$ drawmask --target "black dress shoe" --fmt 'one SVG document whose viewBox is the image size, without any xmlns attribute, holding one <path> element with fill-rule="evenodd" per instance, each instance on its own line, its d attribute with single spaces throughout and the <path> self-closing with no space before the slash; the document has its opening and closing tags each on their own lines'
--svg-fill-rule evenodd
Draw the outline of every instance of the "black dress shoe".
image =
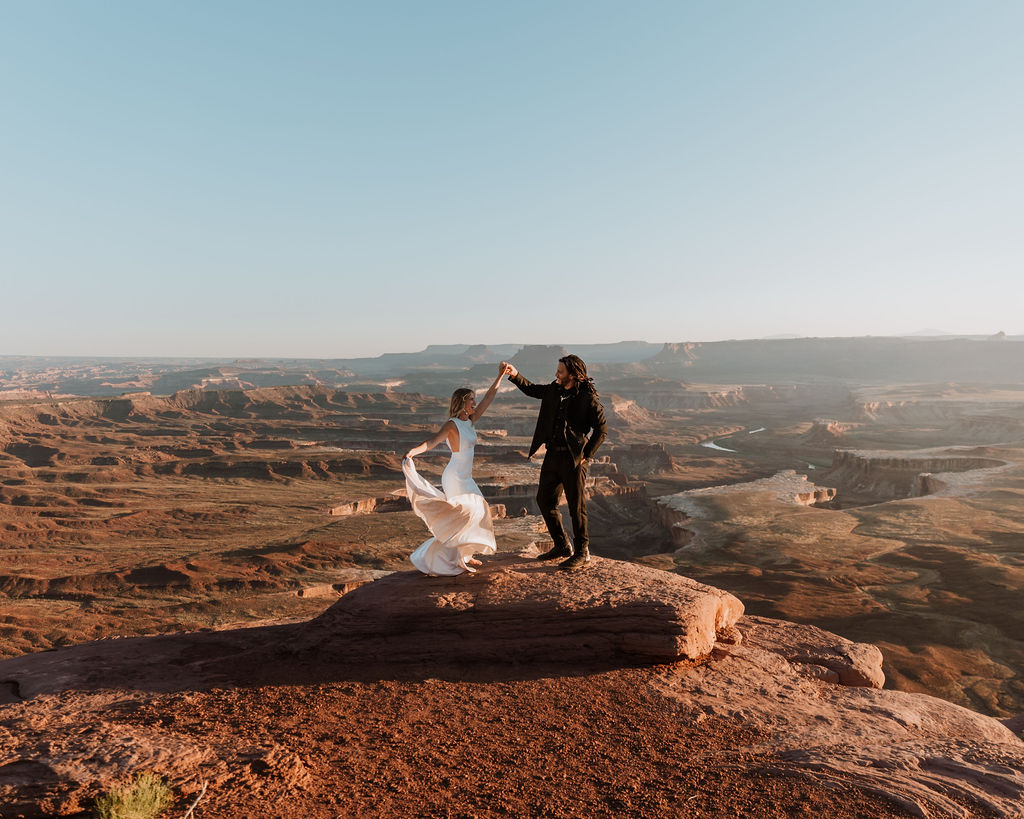
<svg viewBox="0 0 1024 819">
<path fill-rule="evenodd" d="M 559 570 L 563 570 L 570 571 L 582 568 L 590 561 L 590 555 L 588 550 L 585 546 L 583 549 L 579 550 L 566 560 L 559 564 Z"/>
<path fill-rule="evenodd" d="M 538 556 L 537 559 L 541 561 L 545 561 L 560 558 L 572 556 L 572 551 L 568 545 L 562 546 L 555 546 L 546 552 Z"/>
</svg>

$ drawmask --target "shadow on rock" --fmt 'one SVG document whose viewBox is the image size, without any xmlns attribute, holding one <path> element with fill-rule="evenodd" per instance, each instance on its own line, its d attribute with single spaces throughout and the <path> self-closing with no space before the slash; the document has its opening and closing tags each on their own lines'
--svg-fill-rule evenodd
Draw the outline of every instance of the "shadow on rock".
<svg viewBox="0 0 1024 819">
<path fill-rule="evenodd" d="M 426 577 L 417 572 L 399 572 L 349 592 L 319 617 L 305 623 L 102 641 L 0 661 L 0 677 L 19 698 L 71 690 L 131 689 L 161 692 L 347 680 L 441 678 L 488 680 L 528 679 L 555 673 L 566 676 L 616 668 L 701 659 L 709 655 L 719 634 L 733 626 L 743 612 L 742 602 L 730 594 L 687 578 L 639 565 L 597 558 L 583 571 L 564 572 L 525 555 L 497 555 L 480 572 L 452 577 Z"/>
</svg>

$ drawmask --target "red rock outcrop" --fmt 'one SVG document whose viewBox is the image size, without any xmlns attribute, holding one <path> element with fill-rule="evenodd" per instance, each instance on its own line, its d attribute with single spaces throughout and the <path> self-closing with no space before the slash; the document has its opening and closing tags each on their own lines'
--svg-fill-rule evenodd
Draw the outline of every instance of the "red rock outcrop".
<svg viewBox="0 0 1024 819">
<path fill-rule="evenodd" d="M 1008 468 L 1008 461 L 977 454 L 964 448 L 941 448 L 915 451 L 871 451 L 835 450 L 832 467 L 822 478 L 837 485 L 841 493 L 878 501 L 934 494 L 955 485 L 964 486 L 971 483 L 958 475 L 978 470 L 988 470 Z"/>
<path fill-rule="evenodd" d="M 969 818 L 979 816 L 1020 817 L 1024 794 L 1024 743 L 999 721 L 930 696 L 878 689 L 881 657 L 876 648 L 847 642 L 819 629 L 759 617 L 742 619 L 736 626 L 743 639 L 733 645 L 719 644 L 713 662 L 664 674 L 663 689 L 689 710 L 690 718 L 698 721 L 727 716 L 739 720 L 765 738 L 757 745 L 776 754 L 769 767 L 780 775 L 815 778 L 836 788 L 853 783 L 886 797 L 910 816 Z M 836 681 L 836 676 L 854 686 L 822 684 Z M 808 662 L 826 673 L 822 674 L 808 668 Z"/>
<path fill-rule="evenodd" d="M 732 595 L 689 579 L 642 566 L 594 557 L 585 573 L 554 572 L 529 557 L 499 556 L 467 584 L 464 577 L 426 579 L 413 572 L 397 573 L 346 595 L 320 618 L 311 622 L 303 645 L 316 647 L 317 656 L 348 660 L 373 657 L 382 653 L 408 661 L 436 661 L 458 655 L 464 662 L 496 662 L 504 658 L 522 662 L 580 661 L 603 663 L 628 662 L 667 662 L 708 656 L 719 632 L 731 626 L 743 612 L 743 605 Z"/>
<path fill-rule="evenodd" d="M 405 511 L 411 509 L 408 498 L 396 492 L 388 496 L 369 498 L 348 502 L 330 507 L 326 513 L 331 516 L 346 516 L 379 512 Z"/>
<path fill-rule="evenodd" d="M 626 398 L 611 393 L 603 402 L 607 421 L 614 426 L 629 426 L 640 425 L 648 422 L 654 417 L 651 412 L 638 404 L 635 400 Z"/>
<path fill-rule="evenodd" d="M 806 475 L 799 474 L 794 470 L 783 470 L 769 477 L 747 482 L 689 490 L 679 493 L 656 498 L 654 502 L 670 509 L 659 518 L 671 526 L 683 523 L 691 519 L 703 517 L 705 513 L 699 502 L 700 498 L 718 495 L 731 495 L 745 493 L 754 493 L 769 496 L 778 503 L 811 506 L 833 500 L 837 495 L 836 488 L 819 486 L 809 481 Z"/>
<path fill-rule="evenodd" d="M 847 440 L 847 433 L 854 428 L 854 424 L 828 419 L 816 419 L 809 430 L 802 435 L 802 441 L 807 444 L 815 446 L 839 444 Z"/>
<path fill-rule="evenodd" d="M 1024 787 L 1024 743 L 996 720 L 930 697 L 882 690 L 879 651 L 812 627 L 742 615 L 742 604 L 732 595 L 686 578 L 635 564 L 597 559 L 586 570 L 566 574 L 525 554 L 493 557 L 478 574 L 443 579 L 401 572 L 351 590 L 321 616 L 308 622 L 213 632 L 103 641 L 0 661 L 0 801 L 11 816 L 69 816 L 86 809 L 93 795 L 139 769 L 154 770 L 184 796 L 210 783 L 204 816 L 258 815 L 272 797 L 309 817 L 384 813 L 404 815 L 441 812 L 438 800 L 471 799 L 486 813 L 492 788 L 504 808 L 569 817 L 584 798 L 587 815 L 687 815 L 691 799 L 702 799 L 701 816 L 787 815 L 769 802 L 794 790 L 814 796 L 818 816 L 1019 816 Z M 535 766 L 518 752 L 526 731 L 531 755 L 545 743 L 560 759 L 552 771 L 573 771 L 575 807 L 560 802 L 562 778 L 534 778 Z M 734 770 L 729 800 L 715 802 L 704 777 L 717 770 Z M 631 795 L 637 790 L 663 789 L 659 802 L 642 805 Z M 575 766 L 578 757 L 613 760 L 607 770 Z M 475 773 L 466 787 L 451 781 L 464 766 Z"/>
<path fill-rule="evenodd" d="M 609 457 L 622 473 L 632 476 L 646 476 L 660 472 L 671 472 L 675 470 L 675 464 L 663 444 L 634 444 L 627 446 L 616 446 L 610 452 Z"/>
</svg>

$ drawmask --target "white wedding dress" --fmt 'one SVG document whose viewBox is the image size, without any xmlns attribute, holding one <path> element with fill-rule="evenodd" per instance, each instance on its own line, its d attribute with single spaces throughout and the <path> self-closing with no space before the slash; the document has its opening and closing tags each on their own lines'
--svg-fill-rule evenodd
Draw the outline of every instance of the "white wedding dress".
<svg viewBox="0 0 1024 819">
<path fill-rule="evenodd" d="M 476 570 L 466 563 L 475 554 L 489 555 L 497 551 L 489 507 L 472 476 L 474 453 L 477 434 L 471 421 L 452 418 L 459 432 L 459 450 L 452 452 L 451 458 L 442 475 L 440 491 L 416 472 L 412 459 L 405 458 L 402 465 L 408 496 L 414 512 L 425 522 L 433 537 L 429 538 L 412 553 L 410 560 L 419 571 L 429 575 L 455 575 Z"/>
</svg>

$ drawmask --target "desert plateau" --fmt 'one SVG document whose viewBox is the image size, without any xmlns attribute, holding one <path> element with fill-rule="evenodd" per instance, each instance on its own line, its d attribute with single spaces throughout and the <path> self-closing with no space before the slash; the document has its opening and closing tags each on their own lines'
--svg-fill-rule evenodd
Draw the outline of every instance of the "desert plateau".
<svg viewBox="0 0 1024 819">
<path fill-rule="evenodd" d="M 279 360 L 0 358 L 0 816 L 87 816 L 96 796 L 139 770 L 154 771 L 171 784 L 181 813 L 198 797 L 194 817 L 283 816 L 1024 817 L 1024 339 L 999 335 L 986 338 L 825 338 L 666 344 L 435 346 L 416 353 L 355 359 Z M 541 458 L 526 458 L 538 405 L 506 383 L 480 425 L 474 475 L 491 506 L 498 549 L 477 575 L 430 579 L 412 570 L 407 556 L 428 534 L 404 495 L 401 454 L 438 429 L 454 387 L 485 388 L 503 358 L 535 382 L 548 381 L 566 350 L 586 359 L 605 408 L 610 432 L 589 475 L 592 566 L 571 575 L 533 558 L 551 544 L 534 499 Z M 440 447 L 417 462 L 435 484 L 448 458 Z"/>
</svg>

